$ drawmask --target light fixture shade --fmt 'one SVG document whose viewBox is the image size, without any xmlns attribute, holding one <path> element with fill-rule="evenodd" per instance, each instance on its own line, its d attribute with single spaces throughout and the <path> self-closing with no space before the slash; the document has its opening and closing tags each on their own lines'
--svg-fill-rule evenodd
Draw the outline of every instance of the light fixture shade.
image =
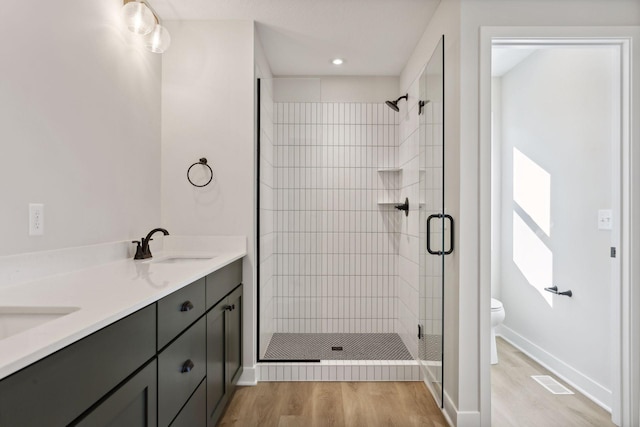
<svg viewBox="0 0 640 427">
<path fill-rule="evenodd" d="M 137 34 L 146 35 L 152 32 L 156 24 L 156 20 L 154 15 L 150 8 L 143 3 L 138 1 L 130 1 L 122 7 L 122 15 L 126 25 L 130 31 Z"/>
<path fill-rule="evenodd" d="M 169 47 L 171 42 L 171 38 L 169 33 L 167 29 L 162 26 L 158 24 L 154 28 L 152 32 L 145 36 L 145 47 L 151 52 L 160 54 L 165 52 Z"/>
</svg>

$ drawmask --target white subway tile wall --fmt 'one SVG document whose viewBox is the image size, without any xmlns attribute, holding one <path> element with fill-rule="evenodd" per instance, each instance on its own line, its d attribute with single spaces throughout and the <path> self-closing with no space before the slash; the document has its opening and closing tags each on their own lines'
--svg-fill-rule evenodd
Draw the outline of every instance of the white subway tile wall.
<svg viewBox="0 0 640 427">
<path fill-rule="evenodd" d="M 424 328 L 425 338 L 420 349 L 420 360 L 440 361 L 442 352 L 441 346 L 442 324 L 442 295 L 443 257 L 435 256 L 428 254 L 426 247 L 426 239 L 431 238 L 433 250 L 440 250 L 443 243 L 442 226 L 451 227 L 448 221 L 433 220 L 430 236 L 426 234 L 426 220 L 428 215 L 441 213 L 443 208 L 443 174 L 442 105 L 440 100 L 434 100 L 425 106 L 420 125 L 425 136 L 425 142 L 422 148 L 420 161 L 422 165 L 422 170 L 420 178 L 420 193 L 423 198 L 421 202 L 423 206 L 419 228 L 420 234 L 420 241 L 425 243 L 420 246 L 420 280 L 423 284 L 420 288 L 420 303 L 423 308 L 420 321 Z M 450 244 L 447 238 L 446 247 Z"/>
<path fill-rule="evenodd" d="M 356 360 L 350 361 L 322 361 L 318 363 L 261 363 L 257 364 L 259 381 L 266 382 L 295 381 L 422 381 L 423 373 L 417 361 L 399 361 L 395 360 L 363 361 Z"/>
<path fill-rule="evenodd" d="M 275 243 L 274 220 L 274 178 L 275 174 L 274 163 L 275 148 L 273 142 L 274 129 L 273 118 L 273 81 L 269 79 L 261 79 L 260 120 L 260 154 L 259 163 L 260 169 L 259 184 L 260 188 L 259 215 L 259 255 L 260 313 L 260 355 L 264 354 L 274 331 L 274 276 L 275 270 L 274 257 Z"/>
<path fill-rule="evenodd" d="M 275 239 L 273 281 L 273 332 L 338 333 L 396 332 L 398 255 L 399 243 L 398 222 L 401 215 L 389 203 L 400 202 L 399 189 L 401 172 L 380 170 L 398 168 L 398 115 L 383 104 L 351 103 L 275 103 L 273 107 L 274 139 L 274 197 L 273 214 Z"/>
<path fill-rule="evenodd" d="M 399 233 L 398 304 L 398 313 L 397 332 L 414 358 L 418 357 L 418 345 L 417 328 L 420 312 L 419 308 L 420 260 L 419 212 L 420 192 L 420 139 L 418 113 L 419 79 L 415 79 L 408 91 L 409 98 L 406 103 L 400 103 L 399 121 L 399 165 L 403 171 L 400 186 L 400 197 L 408 197 L 410 201 L 410 216 L 400 218 Z"/>
</svg>

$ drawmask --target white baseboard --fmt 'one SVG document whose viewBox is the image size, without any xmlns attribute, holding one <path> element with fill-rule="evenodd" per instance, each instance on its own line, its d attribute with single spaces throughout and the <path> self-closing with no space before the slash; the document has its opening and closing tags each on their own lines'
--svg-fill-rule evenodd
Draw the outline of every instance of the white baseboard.
<svg viewBox="0 0 640 427">
<path fill-rule="evenodd" d="M 459 411 L 457 414 L 457 427 L 476 427 L 481 426 L 481 417 L 479 411 Z"/>
<path fill-rule="evenodd" d="M 457 409 L 455 405 L 450 397 L 445 390 L 443 393 L 443 406 L 442 411 L 446 420 L 450 426 L 457 426 Z"/>
<path fill-rule="evenodd" d="M 256 386 L 258 382 L 256 373 L 257 373 L 255 366 L 250 368 L 244 367 L 243 371 L 237 384 L 239 386 Z"/>
<path fill-rule="evenodd" d="M 481 419 L 479 411 L 459 411 L 448 394 L 444 391 L 444 404 L 443 413 L 447 422 L 452 426 L 461 427 L 477 427 L 481 426 Z"/>
<path fill-rule="evenodd" d="M 612 391 L 606 388 L 587 376 L 556 357 L 503 324 L 497 328 L 497 335 L 501 337 L 535 361 L 547 369 L 598 405 L 610 413 L 613 399 Z"/>
</svg>

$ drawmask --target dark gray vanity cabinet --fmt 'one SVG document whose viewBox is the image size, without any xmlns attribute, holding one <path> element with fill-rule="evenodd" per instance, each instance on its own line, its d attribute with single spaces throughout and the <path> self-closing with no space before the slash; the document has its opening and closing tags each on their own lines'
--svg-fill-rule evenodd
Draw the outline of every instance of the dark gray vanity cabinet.
<svg viewBox="0 0 640 427">
<path fill-rule="evenodd" d="M 40 427 L 45 426 L 66 426 L 75 420 L 155 356 L 156 305 L 152 304 L 109 326 L 59 351 L 0 381 L 0 426 Z M 155 386 L 150 384 L 149 391 L 155 394 Z"/>
<path fill-rule="evenodd" d="M 61 427 L 65 426 L 98 427 L 197 427 L 214 426 L 228 401 L 242 371 L 242 259 L 231 264 L 92 334 L 0 381 L 0 427 Z"/>
<path fill-rule="evenodd" d="M 207 410 L 208 418 L 207 425 L 211 427 L 215 426 L 235 388 L 242 370 L 242 286 L 238 286 L 235 290 L 217 303 L 207 314 Z"/>
</svg>

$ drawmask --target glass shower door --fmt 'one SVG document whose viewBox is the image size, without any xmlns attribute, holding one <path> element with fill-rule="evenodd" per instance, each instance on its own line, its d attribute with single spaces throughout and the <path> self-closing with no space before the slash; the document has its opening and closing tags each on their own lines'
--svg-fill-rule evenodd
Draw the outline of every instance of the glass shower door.
<svg viewBox="0 0 640 427">
<path fill-rule="evenodd" d="M 420 194 L 419 220 L 420 226 L 420 293 L 418 338 L 419 338 L 419 360 L 428 385 L 441 406 L 443 402 L 443 319 L 444 257 L 453 251 L 453 219 L 445 214 L 444 203 L 444 35 L 437 46 L 419 80 L 419 106 L 420 172 L 419 190 Z"/>
</svg>

